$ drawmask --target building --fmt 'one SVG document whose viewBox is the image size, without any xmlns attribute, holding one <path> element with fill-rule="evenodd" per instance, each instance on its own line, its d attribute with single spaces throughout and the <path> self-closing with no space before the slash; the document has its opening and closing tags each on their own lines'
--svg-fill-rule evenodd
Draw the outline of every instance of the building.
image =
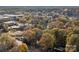
<svg viewBox="0 0 79 59">
<path fill-rule="evenodd" d="M 4 16 L 8 17 L 12 20 L 16 21 L 18 19 L 23 17 L 25 15 L 20 15 L 8 14 L 4 14 Z"/>
<path fill-rule="evenodd" d="M 7 22 L 5 21 L 10 21 L 10 18 L 2 15 L 0 15 L 0 23 Z"/>
<path fill-rule="evenodd" d="M 13 21 L 8 21 L 6 22 L 3 23 L 6 24 L 9 26 L 17 25 L 17 22 Z"/>
</svg>

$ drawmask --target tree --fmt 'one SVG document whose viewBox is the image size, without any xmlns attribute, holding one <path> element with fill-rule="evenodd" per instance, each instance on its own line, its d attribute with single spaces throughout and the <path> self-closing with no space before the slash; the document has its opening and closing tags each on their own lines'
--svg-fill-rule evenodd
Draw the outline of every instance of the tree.
<svg viewBox="0 0 79 59">
<path fill-rule="evenodd" d="M 55 46 L 58 47 L 65 47 L 66 41 L 66 34 L 67 36 L 65 29 L 64 29 L 52 28 L 54 29 L 50 30 L 50 34 L 54 35 L 55 37 Z"/>
<path fill-rule="evenodd" d="M 22 43 L 22 44 L 18 46 L 19 51 L 22 52 L 27 52 L 28 50 L 28 46 L 26 44 Z"/>
<path fill-rule="evenodd" d="M 70 20 L 65 17 L 59 17 L 58 19 L 59 21 L 64 23 L 64 24 L 68 22 Z"/>
<path fill-rule="evenodd" d="M 0 51 L 7 51 L 13 47 L 15 46 L 15 39 L 12 37 L 7 33 L 3 33 L 2 35 L 1 33 L 0 40 Z"/>
<path fill-rule="evenodd" d="M 75 20 L 72 22 L 74 26 L 79 26 L 79 20 Z"/>
<path fill-rule="evenodd" d="M 79 51 L 79 34 L 72 34 L 66 37 L 68 38 L 66 39 L 67 41 L 65 49 L 66 52 L 70 52 L 73 51 L 71 52 Z"/>
<path fill-rule="evenodd" d="M 42 30 L 38 28 L 34 28 L 31 30 L 35 32 L 35 39 L 39 39 L 40 38 L 42 34 Z"/>
<path fill-rule="evenodd" d="M 47 51 L 48 48 L 54 48 L 55 38 L 54 36 L 48 33 L 43 33 L 39 41 L 38 40 L 38 44 L 43 48 L 40 48 L 44 51 Z"/>
<path fill-rule="evenodd" d="M 52 21 L 54 22 L 50 22 L 49 25 L 48 23 L 49 29 L 58 28 L 64 28 L 64 23 L 59 21 Z"/>
<path fill-rule="evenodd" d="M 37 43 L 36 43 L 40 38 L 42 34 L 42 30 L 37 28 L 32 28 L 34 29 L 29 29 L 23 32 L 25 33 L 23 33 L 24 39 L 22 39 L 23 42 L 29 44 L 27 45 L 31 45 L 35 47 L 36 45 L 37 47 Z"/>
<path fill-rule="evenodd" d="M 29 45 L 33 45 L 35 42 L 33 41 L 36 41 L 35 37 L 36 33 L 33 31 L 31 30 L 33 29 L 29 29 L 23 32 L 23 36 L 24 38 L 22 40 L 23 42 Z"/>
<path fill-rule="evenodd" d="M 35 34 L 35 32 L 30 29 L 27 30 L 23 32 L 23 36 L 27 38 L 28 40 L 32 40 L 34 38 Z"/>
<path fill-rule="evenodd" d="M 15 46 L 8 51 L 10 52 L 28 52 L 29 49 L 28 48 L 27 44 L 23 43 L 17 46 Z"/>
<path fill-rule="evenodd" d="M 28 15 L 24 14 L 24 15 L 20 20 L 19 18 L 19 22 L 24 23 L 31 23 L 33 16 L 32 17 L 31 13 L 26 14 Z"/>
</svg>

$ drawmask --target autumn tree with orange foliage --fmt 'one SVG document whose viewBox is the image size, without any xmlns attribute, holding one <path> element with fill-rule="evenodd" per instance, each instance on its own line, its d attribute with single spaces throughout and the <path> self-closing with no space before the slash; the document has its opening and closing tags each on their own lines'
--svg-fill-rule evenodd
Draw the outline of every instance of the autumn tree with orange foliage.
<svg viewBox="0 0 79 59">
<path fill-rule="evenodd" d="M 40 48 L 44 51 L 47 51 L 48 48 L 54 48 L 55 41 L 55 37 L 52 35 L 48 33 L 43 33 L 40 39 L 37 43 L 42 47 Z"/>
<path fill-rule="evenodd" d="M 37 41 L 38 39 L 39 41 L 39 39 L 42 34 L 42 30 L 37 28 L 32 28 L 34 29 L 29 29 L 24 31 L 23 33 L 23 37 L 26 39 L 23 39 L 23 42 L 33 45 L 35 45 Z"/>
</svg>

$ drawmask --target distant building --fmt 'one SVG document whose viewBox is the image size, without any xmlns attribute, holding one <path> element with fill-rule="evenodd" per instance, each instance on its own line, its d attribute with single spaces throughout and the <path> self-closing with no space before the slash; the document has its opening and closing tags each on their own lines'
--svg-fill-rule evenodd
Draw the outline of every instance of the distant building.
<svg viewBox="0 0 79 59">
<path fill-rule="evenodd" d="M 0 15 L 0 23 L 7 22 L 5 21 L 10 21 L 10 18 L 2 15 Z"/>
<path fill-rule="evenodd" d="M 17 25 L 17 22 L 13 21 L 8 21 L 6 22 L 3 23 L 6 24 L 9 26 Z"/>
<path fill-rule="evenodd" d="M 17 26 L 16 25 L 8 27 L 8 29 L 20 30 L 20 26 Z"/>
<path fill-rule="evenodd" d="M 14 32 L 8 32 L 12 35 L 10 36 L 17 37 L 21 37 L 23 32 L 21 31 L 18 31 Z"/>
<path fill-rule="evenodd" d="M 12 20 L 16 20 L 15 21 L 18 19 L 23 17 L 25 15 L 20 15 L 8 14 L 4 14 L 4 16 L 8 17 Z"/>
</svg>

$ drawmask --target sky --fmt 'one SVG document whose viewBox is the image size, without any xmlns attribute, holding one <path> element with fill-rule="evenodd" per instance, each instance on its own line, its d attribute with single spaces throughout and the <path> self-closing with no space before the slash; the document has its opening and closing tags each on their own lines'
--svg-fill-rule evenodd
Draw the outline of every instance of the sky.
<svg viewBox="0 0 79 59">
<path fill-rule="evenodd" d="M 29 8 L 33 9 L 38 8 L 79 8 L 79 6 L 0 6 L 0 8 Z"/>
<path fill-rule="evenodd" d="M 0 0 L 0 6 L 79 6 L 79 0 Z"/>
</svg>

